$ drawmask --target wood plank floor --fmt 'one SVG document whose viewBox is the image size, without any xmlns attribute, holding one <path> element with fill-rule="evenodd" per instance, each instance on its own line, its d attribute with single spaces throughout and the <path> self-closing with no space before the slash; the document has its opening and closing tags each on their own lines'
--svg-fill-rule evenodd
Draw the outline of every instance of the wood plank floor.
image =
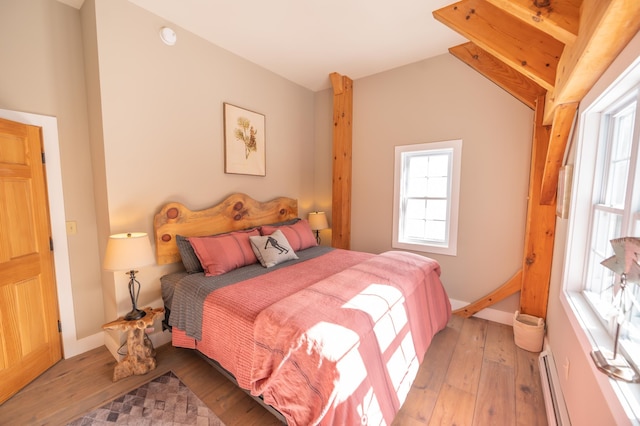
<svg viewBox="0 0 640 426">
<path fill-rule="evenodd" d="M 427 353 L 411 390 L 393 425 L 547 425 L 546 416 L 538 369 L 537 354 L 525 351 L 515 346 L 511 327 L 476 318 L 464 319 L 454 316 L 445 329 L 437 335 Z M 279 425 L 279 421 L 244 392 L 236 387 L 193 351 L 165 345 L 157 349 L 158 368 L 146 375 L 130 377 L 114 383 L 110 380 L 116 362 L 104 346 L 70 359 L 61 361 L 17 394 L 0 406 L 0 425 L 63 425 L 84 413 L 99 406 L 155 377 L 171 370 L 229 426 L 240 425 Z"/>
</svg>

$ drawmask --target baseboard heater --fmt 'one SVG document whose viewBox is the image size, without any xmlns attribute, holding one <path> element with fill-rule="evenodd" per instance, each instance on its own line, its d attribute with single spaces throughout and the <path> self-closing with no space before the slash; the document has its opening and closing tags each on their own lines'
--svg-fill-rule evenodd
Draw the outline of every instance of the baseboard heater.
<svg viewBox="0 0 640 426">
<path fill-rule="evenodd" d="M 550 351 L 545 350 L 539 354 L 539 369 L 548 422 L 549 426 L 569 426 L 571 425 L 566 406 L 559 383 L 559 379 L 555 363 Z"/>
</svg>

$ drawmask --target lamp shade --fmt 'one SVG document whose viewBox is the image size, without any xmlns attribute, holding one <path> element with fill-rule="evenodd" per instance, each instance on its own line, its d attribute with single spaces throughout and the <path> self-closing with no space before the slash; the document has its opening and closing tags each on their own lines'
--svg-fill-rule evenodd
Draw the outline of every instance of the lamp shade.
<svg viewBox="0 0 640 426">
<path fill-rule="evenodd" d="M 320 230 L 328 228 L 328 223 L 325 212 L 311 212 L 308 216 L 308 221 L 310 225 L 310 228 L 314 231 Z"/>
<path fill-rule="evenodd" d="M 147 233 L 131 233 L 115 234 L 110 236 L 107 245 L 103 266 L 104 270 L 117 271 L 127 271 L 154 263 L 155 261 Z"/>
</svg>

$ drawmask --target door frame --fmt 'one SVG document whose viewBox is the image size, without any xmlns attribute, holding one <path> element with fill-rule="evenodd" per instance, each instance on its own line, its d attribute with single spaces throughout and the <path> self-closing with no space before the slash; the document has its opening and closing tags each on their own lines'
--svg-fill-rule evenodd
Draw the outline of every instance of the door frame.
<svg viewBox="0 0 640 426">
<path fill-rule="evenodd" d="M 69 358 L 100 346 L 104 344 L 104 335 L 101 331 L 81 339 L 76 338 L 76 325 L 71 282 L 71 275 L 66 227 L 66 217 L 64 207 L 64 198 L 58 134 L 57 117 L 0 109 L 0 117 L 6 119 L 35 126 L 41 127 L 46 158 L 46 174 L 51 230 L 54 243 L 54 262 L 60 320 L 62 325 L 62 338 L 63 358 Z"/>
</svg>

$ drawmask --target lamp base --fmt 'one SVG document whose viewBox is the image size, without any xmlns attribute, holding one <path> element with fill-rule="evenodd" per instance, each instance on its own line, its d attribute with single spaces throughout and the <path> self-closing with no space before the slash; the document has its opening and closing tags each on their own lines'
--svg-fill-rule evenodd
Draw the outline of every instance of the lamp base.
<svg viewBox="0 0 640 426">
<path fill-rule="evenodd" d="M 640 382 L 640 376 L 636 370 L 632 367 L 624 357 L 619 354 L 614 357 L 612 352 L 599 350 L 595 350 L 591 352 L 591 356 L 598 369 L 610 377 L 617 380 L 621 380 L 632 383 L 636 383 Z"/>
<path fill-rule="evenodd" d="M 128 321 L 135 320 L 137 320 L 145 316 L 146 312 L 142 310 L 135 308 L 124 316 L 124 319 Z"/>
</svg>

